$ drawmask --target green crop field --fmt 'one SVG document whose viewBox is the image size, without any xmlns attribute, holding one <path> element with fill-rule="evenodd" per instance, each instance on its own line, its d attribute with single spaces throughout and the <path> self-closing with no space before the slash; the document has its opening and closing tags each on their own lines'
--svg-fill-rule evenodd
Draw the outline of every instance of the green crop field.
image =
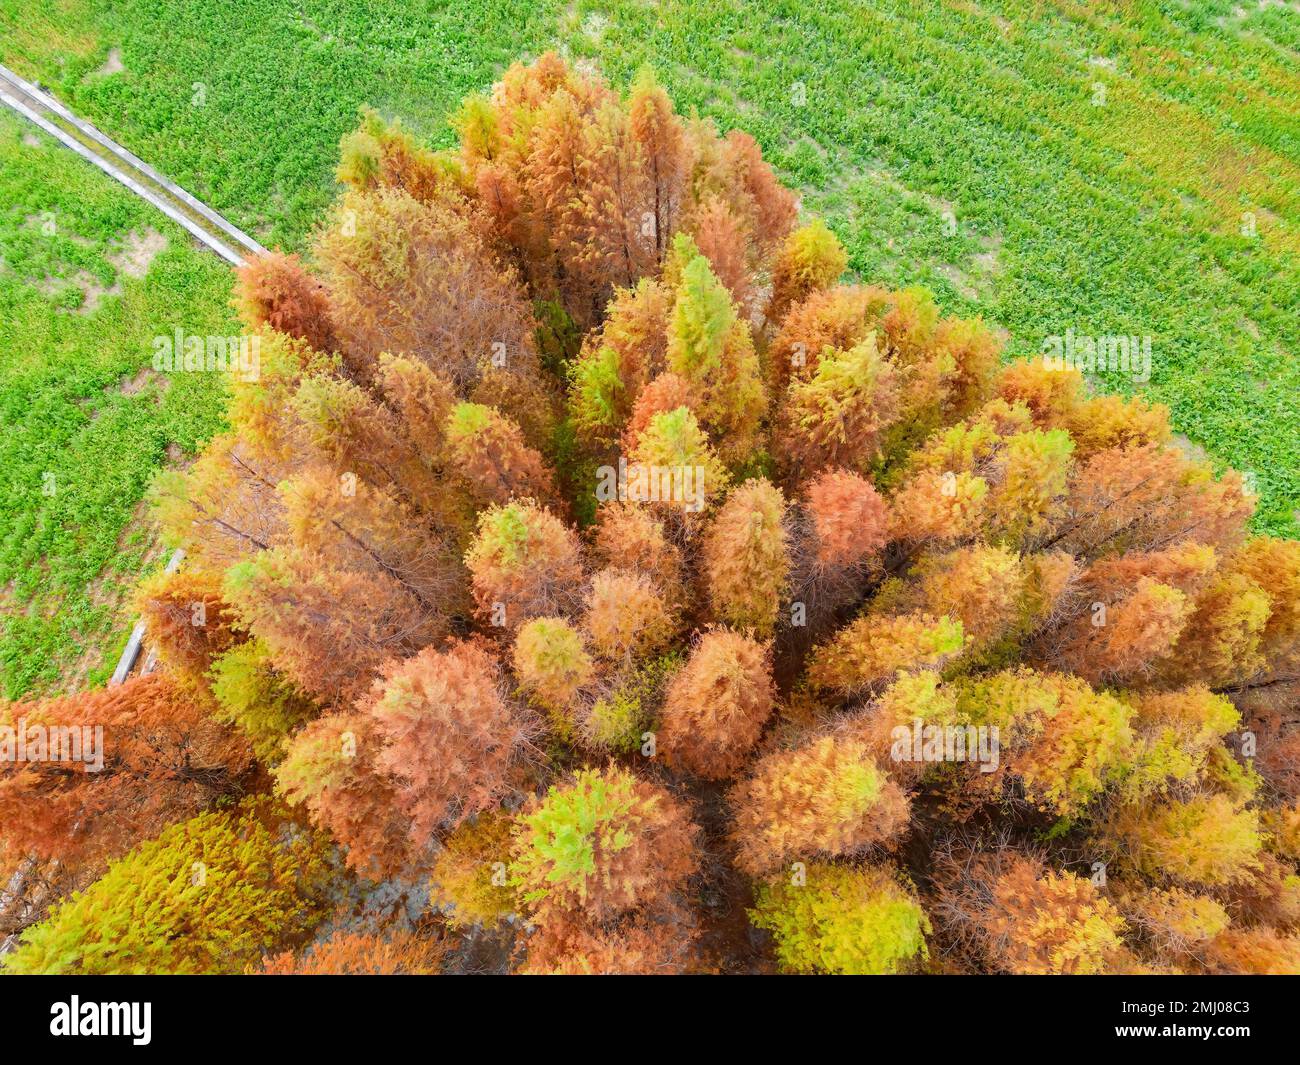
<svg viewBox="0 0 1300 1065">
<path fill-rule="evenodd" d="M 0 0 L 0 57 L 269 245 L 304 249 L 316 215 L 333 195 L 338 139 L 370 104 L 441 146 L 451 141 L 445 115 L 466 92 L 486 87 L 512 59 L 554 47 L 596 62 L 619 85 L 650 62 L 679 105 L 753 132 L 786 178 L 804 188 L 804 209 L 826 215 L 862 279 L 930 286 L 946 309 L 981 315 L 1007 332 L 1009 355 L 1039 352 L 1046 338 L 1066 335 L 1151 337 L 1151 381 L 1103 374 L 1106 388 L 1143 391 L 1171 406 L 1177 430 L 1220 460 L 1252 474 L 1260 496 L 1257 528 L 1295 536 L 1300 488 L 1300 19 L 1291 7 L 1245 0 L 1071 2 L 875 0 L 717 2 L 340 0 L 58 0 L 37 13 L 29 0 Z M 3 457 L 11 486 L 0 519 L 6 617 L 0 661 L 6 692 L 61 685 L 75 668 L 104 671 L 100 651 L 121 638 L 120 587 L 139 567 L 152 540 L 134 518 L 151 470 L 213 430 L 217 400 L 211 379 L 122 389 L 149 358 L 148 338 L 180 325 L 192 332 L 223 331 L 228 318 L 226 271 L 130 196 L 59 148 L 26 144 L 16 121 L 0 121 L 0 391 L 4 412 Z M 114 244 L 151 226 L 168 240 L 144 277 L 114 280 Z M 109 289 L 93 312 L 76 305 L 78 270 Z M 58 221 L 54 238 L 40 232 L 45 211 Z M 50 472 L 55 495 L 40 494 Z"/>
<path fill-rule="evenodd" d="M 0 115 L 0 419 L 0 463 L 8 486 L 0 504 L 0 579 L 4 601 L 0 689 L 8 694 L 95 679 L 107 671 L 129 621 L 121 617 L 121 602 L 156 545 L 147 523 L 133 520 L 154 469 L 191 452 L 220 422 L 222 381 L 197 373 L 160 380 L 150 369 L 153 336 L 179 326 L 192 333 L 229 333 L 228 280 L 222 263 L 190 246 L 188 236 L 143 202 L 48 138 L 36 136 L 7 111 Z"/>
</svg>

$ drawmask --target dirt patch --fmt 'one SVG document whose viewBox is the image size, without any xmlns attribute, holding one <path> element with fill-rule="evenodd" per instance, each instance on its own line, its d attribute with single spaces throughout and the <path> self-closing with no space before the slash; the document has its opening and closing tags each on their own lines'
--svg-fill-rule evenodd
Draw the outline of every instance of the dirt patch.
<svg viewBox="0 0 1300 1065">
<path fill-rule="evenodd" d="M 28 147 L 38 148 L 44 146 L 44 143 L 40 136 L 31 132 L 24 132 L 21 139 L 23 144 Z"/>
<path fill-rule="evenodd" d="M 972 256 L 968 270 L 949 264 L 940 265 L 939 270 L 964 298 L 974 301 L 980 300 L 986 296 L 996 275 L 1002 271 L 999 256 L 1002 238 L 996 236 L 981 238 L 980 245 L 984 250 Z"/>
<path fill-rule="evenodd" d="M 1000 251 L 1003 243 L 1001 236 L 994 235 L 981 238 L 980 244 L 984 250 L 973 257 L 973 262 L 978 270 L 991 276 L 1001 272 Z"/>
<path fill-rule="evenodd" d="M 51 211 L 29 213 L 23 217 L 21 225 L 24 230 L 32 232 L 44 238 L 60 237 L 84 247 L 92 247 L 92 242 L 60 226 L 58 213 Z"/>
<path fill-rule="evenodd" d="M 93 275 L 83 269 L 67 279 L 48 275 L 35 285 L 39 292 L 61 304 L 59 310 L 65 313 L 69 312 L 84 315 L 94 314 L 106 296 L 120 294 L 121 290 L 120 284 L 116 283 L 110 286 L 105 286 Z M 66 294 L 73 288 L 81 290 L 81 300 L 74 307 L 62 304 Z"/>
<path fill-rule="evenodd" d="M 167 237 L 150 227 L 141 232 L 132 230 L 124 239 L 118 249 L 106 256 L 109 262 L 121 273 L 136 279 L 144 277 L 156 256 L 164 250 L 167 244 Z"/>
<path fill-rule="evenodd" d="M 1182 451 L 1193 461 L 1208 461 L 1209 456 L 1205 449 L 1191 441 L 1185 434 L 1176 433 L 1171 436 L 1171 443 Z"/>
<path fill-rule="evenodd" d="M 788 141 L 786 147 L 788 152 L 797 152 L 803 145 L 807 145 L 816 156 L 825 163 L 831 160 L 831 154 L 821 143 L 811 136 L 805 134 L 797 139 Z"/>
<path fill-rule="evenodd" d="M 87 315 L 93 314 L 106 296 L 121 294 L 121 285 L 115 281 L 113 285 L 106 287 L 99 283 L 97 279 L 85 272 L 79 272 L 75 280 L 82 288 L 85 298 L 76 313 Z"/>
<path fill-rule="evenodd" d="M 943 264 L 938 267 L 938 272 L 945 277 L 962 297 L 973 302 L 980 298 L 980 290 L 969 276 L 957 267 L 950 264 Z"/>
<path fill-rule="evenodd" d="M 104 257 L 115 269 L 117 276 L 111 285 L 104 285 L 96 276 L 85 270 L 79 270 L 70 276 L 47 275 L 34 285 L 40 292 L 58 303 L 61 311 L 87 315 L 93 314 L 107 296 L 119 295 L 122 291 L 122 276 L 138 279 L 146 275 L 154 259 L 167 245 L 167 237 L 151 227 L 140 230 L 134 230 L 114 242 L 111 250 Z M 24 219 L 24 227 L 43 233 L 56 221 L 47 214 L 33 214 Z M 62 231 L 59 236 L 81 246 L 89 247 L 93 243 L 73 233 Z M 78 302 L 69 295 L 73 289 L 80 289 L 81 297 Z"/>
<path fill-rule="evenodd" d="M 137 394 L 144 390 L 148 385 L 160 376 L 150 366 L 142 367 L 135 375 L 125 379 L 116 387 L 122 395 L 129 396 Z M 168 383 L 167 379 L 163 378 L 164 386 Z"/>
<path fill-rule="evenodd" d="M 95 73 L 99 76 L 111 76 L 120 73 L 125 70 L 120 47 L 115 47 L 110 49 L 106 61 Z"/>
</svg>

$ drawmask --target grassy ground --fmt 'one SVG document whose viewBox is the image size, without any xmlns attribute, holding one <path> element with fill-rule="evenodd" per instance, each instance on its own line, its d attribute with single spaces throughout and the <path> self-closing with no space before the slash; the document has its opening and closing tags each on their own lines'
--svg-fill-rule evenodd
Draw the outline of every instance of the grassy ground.
<svg viewBox="0 0 1300 1065">
<path fill-rule="evenodd" d="M 185 0 L 162 4 L 136 0 L 60 0 L 49 15 L 35 15 L 30 0 L 0 0 L 0 62 L 39 78 L 63 100 L 150 163 L 266 243 L 297 247 L 336 192 L 333 176 L 341 134 L 357 126 L 359 106 L 370 104 L 388 115 L 400 115 L 411 129 L 452 142 L 443 118 L 467 92 L 482 88 L 524 51 L 550 45 L 556 26 L 553 4 L 531 0 L 475 0 L 441 3 L 419 0 Z"/>
<path fill-rule="evenodd" d="M 401 118 L 439 145 L 451 141 L 443 118 L 466 91 L 485 87 L 512 58 L 557 46 L 599 61 L 618 84 L 650 61 L 680 104 L 753 132 L 789 179 L 804 187 L 806 207 L 827 213 L 863 278 L 931 286 L 947 308 L 979 313 L 1006 329 L 1011 353 L 1037 352 L 1049 336 L 1122 334 L 1152 337 L 1152 380 L 1147 386 L 1110 374 L 1108 388 L 1142 388 L 1172 407 L 1179 431 L 1224 461 L 1253 474 L 1260 493 L 1259 527 L 1295 536 L 1300 492 L 1300 209 L 1300 32 L 1294 11 L 1227 0 L 1098 3 L 932 0 L 694 2 L 477 0 L 453 3 L 430 0 L 181 0 L 164 6 L 136 0 L 60 0 L 38 15 L 25 0 L 0 0 L 0 55 L 267 243 L 301 248 L 319 211 L 332 196 L 337 141 L 364 103 Z M 225 313 L 214 265 L 184 305 L 194 315 Z M 115 322 L 77 325 L 122 349 Z M 51 388 L 65 379 L 67 360 L 42 359 Z M 50 561 L 58 536 L 22 559 Z M 4 667 L 10 690 L 23 682 L 7 651 Z M 15 193 L 0 185 L 0 218 Z M 116 505 L 104 534 L 127 515 Z"/>
<path fill-rule="evenodd" d="M 9 489 L 0 498 L 0 595 L 3 599 L 3 627 L 0 631 L 0 694 L 9 695 L 99 679 L 110 670 L 127 624 L 119 607 L 155 543 L 148 523 L 132 520 L 154 469 L 191 451 L 220 423 L 222 382 L 209 374 L 189 374 L 158 381 L 150 369 L 153 336 L 180 327 L 190 334 L 231 333 L 226 272 L 214 257 L 193 249 L 181 229 L 51 139 L 37 139 L 6 111 L 0 115 L 0 405 L 0 463 Z"/>
</svg>

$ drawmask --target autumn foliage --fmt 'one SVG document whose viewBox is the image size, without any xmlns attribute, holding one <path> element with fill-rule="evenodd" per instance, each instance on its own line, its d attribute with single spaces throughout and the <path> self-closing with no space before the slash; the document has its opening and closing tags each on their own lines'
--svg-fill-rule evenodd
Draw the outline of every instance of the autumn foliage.
<svg viewBox="0 0 1300 1065">
<path fill-rule="evenodd" d="M 202 814 L 174 825 L 112 863 L 102 878 L 55 909 L 48 920 L 30 930 L 17 950 L 5 960 L 7 972 L 51 974 L 172 973 L 237 973 L 268 950 L 306 932 L 327 910 L 325 895 L 330 875 L 326 838 L 293 822 L 265 798 L 251 799 L 230 810 Z"/>
<path fill-rule="evenodd" d="M 778 962 L 784 971 L 852 975 L 886 975 L 917 970 L 928 955 L 925 938 L 932 928 L 914 892 L 886 868 L 867 865 L 856 867 L 816 864 L 790 877 L 782 875 L 760 885 L 751 917 L 757 927 L 770 931 L 775 939 Z"/>
<path fill-rule="evenodd" d="M 668 761 L 698 775 L 712 779 L 728 779 L 745 763 L 773 710 L 775 702 L 768 649 L 751 638 L 730 630 L 707 631 L 667 690 L 661 716 L 660 748 Z"/>
<path fill-rule="evenodd" d="M 247 744 L 231 729 L 212 719 L 201 704 L 164 674 L 156 673 L 131 679 L 119 687 L 72 696 L 9 705 L 0 710 L 0 725 L 6 738 L 24 727 L 28 734 L 27 761 L 16 761 L 16 744 L 12 743 L 0 779 L 0 809 L 3 813 L 5 847 L 35 857 L 73 863 L 97 862 L 120 854 L 174 822 L 200 812 L 216 799 L 237 792 L 254 761 Z M 69 731 L 78 760 L 54 760 L 47 744 L 57 738 L 56 728 Z M 42 737 L 43 756 L 37 760 L 37 738 Z"/>
<path fill-rule="evenodd" d="M 531 724 L 526 714 L 507 699 L 498 662 L 476 644 L 460 642 L 439 653 L 431 647 L 409 659 L 392 662 L 383 669 L 371 692 L 346 713 L 319 718 L 296 736 L 276 774 L 279 788 L 293 804 L 305 804 L 348 847 L 348 864 L 362 870 L 380 872 L 398 871 L 406 860 L 419 856 L 442 830 L 453 828 L 470 815 L 490 809 L 508 792 L 512 767 L 525 751 Z"/>
<path fill-rule="evenodd" d="M 256 972 L 262 975 L 308 976 L 313 975 L 431 975 L 438 974 L 447 946 L 437 939 L 421 937 L 407 932 L 398 932 L 388 938 L 372 933 L 340 933 L 297 954 L 288 951 L 267 957 Z"/>
<path fill-rule="evenodd" d="M 761 971 L 1043 973 L 1296 971 L 1300 908 L 1300 548 L 1251 533 L 1248 481 L 1178 447 L 1164 406 L 1095 392 L 1080 374 L 1033 359 L 1004 362 L 1000 334 L 982 319 L 948 317 L 922 289 L 892 290 L 843 278 L 849 257 L 827 224 L 804 219 L 751 136 L 681 115 L 647 71 L 625 92 L 549 53 L 466 100 L 454 118 L 455 146 L 436 152 L 371 112 L 343 143 L 339 197 L 304 258 L 273 255 L 239 271 L 236 304 L 262 350 L 258 379 L 230 382 L 229 430 L 154 489 L 160 528 L 188 553 L 180 572 L 149 577 L 136 598 L 163 671 L 102 691 L 0 707 L 0 743 L 25 725 L 103 725 L 104 772 L 40 760 L 0 762 L 0 872 L 22 898 L 0 910 L 0 930 L 23 933 L 3 967 L 20 971 L 419 972 L 462 965 L 473 944 L 501 943 L 501 969 L 532 973 Z M 319 929 L 318 881 L 342 896 L 373 890 L 428 891 L 420 928 Z M 241 885 L 231 897 L 203 895 L 175 872 L 195 861 Z"/>
<path fill-rule="evenodd" d="M 513 845 L 515 877 L 524 904 L 540 925 L 583 918 L 600 922 L 640 909 L 653 909 L 682 887 L 697 865 L 694 847 L 696 831 L 685 806 L 662 787 L 643 780 L 624 770 L 612 767 L 604 770 L 584 770 L 530 802 L 519 818 Z"/>
</svg>

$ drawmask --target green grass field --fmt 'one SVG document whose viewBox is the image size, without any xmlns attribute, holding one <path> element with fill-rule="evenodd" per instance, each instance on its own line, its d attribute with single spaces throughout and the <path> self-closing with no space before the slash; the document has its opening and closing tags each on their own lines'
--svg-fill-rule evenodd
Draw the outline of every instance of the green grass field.
<svg viewBox="0 0 1300 1065">
<path fill-rule="evenodd" d="M 68 104 L 268 244 L 301 249 L 321 208 L 333 197 L 337 141 L 368 103 L 440 145 L 451 143 L 444 116 L 467 91 L 485 88 L 511 60 L 555 46 L 596 61 L 618 85 L 651 62 L 679 104 L 755 134 L 786 177 L 804 188 L 804 208 L 826 214 L 863 279 L 931 286 L 946 309 L 980 314 L 1007 331 L 1010 354 L 1037 353 L 1046 337 L 1066 334 L 1151 336 L 1154 361 L 1149 385 L 1108 374 L 1106 387 L 1143 390 L 1171 406 L 1178 430 L 1222 461 L 1252 474 L 1260 494 L 1258 528 L 1295 536 L 1300 480 L 1300 20 L 1292 10 L 1249 2 L 928 2 L 924 0 L 710 3 L 575 0 L 571 3 L 308 0 L 177 0 L 173 4 L 61 0 L 39 15 L 26 0 L 0 0 L 0 60 L 49 86 Z M 1 577 L 22 613 L 6 621 L 2 666 L 8 692 L 55 683 L 80 630 L 119 634 L 126 622 L 87 590 L 105 570 L 125 576 L 138 564 L 142 543 L 118 539 L 169 442 L 189 447 L 213 425 L 213 398 L 173 387 L 155 402 L 113 394 L 113 383 L 145 363 L 139 340 L 182 324 L 225 320 L 223 271 L 82 164 L 22 144 L 12 124 L 0 127 L 6 166 L 0 189 L 0 250 L 12 262 L 0 275 L 4 452 L 14 484 L 3 511 Z M 103 256 L 108 239 L 149 224 L 172 237 L 148 275 L 92 316 L 75 314 L 37 286 L 57 252 L 37 245 L 23 221 L 41 210 L 33 168 L 42 169 L 85 247 L 69 240 L 56 254 L 69 269 Z M 32 494 L 55 461 L 91 488 L 51 502 Z"/>
<path fill-rule="evenodd" d="M 119 607 L 156 543 L 147 522 L 133 520 L 151 476 L 166 460 L 192 452 L 220 423 L 223 382 L 203 373 L 156 380 L 149 367 L 153 336 L 179 326 L 192 333 L 231 333 L 226 269 L 214 257 L 194 249 L 181 229 L 51 139 L 37 139 L 6 111 L 0 115 L 0 414 L 0 464 L 8 484 L 0 505 L 0 574 L 4 618 L 0 641 L 0 691 L 8 695 L 102 678 L 129 626 Z M 134 277 L 150 252 L 155 254 L 144 277 Z"/>
</svg>

